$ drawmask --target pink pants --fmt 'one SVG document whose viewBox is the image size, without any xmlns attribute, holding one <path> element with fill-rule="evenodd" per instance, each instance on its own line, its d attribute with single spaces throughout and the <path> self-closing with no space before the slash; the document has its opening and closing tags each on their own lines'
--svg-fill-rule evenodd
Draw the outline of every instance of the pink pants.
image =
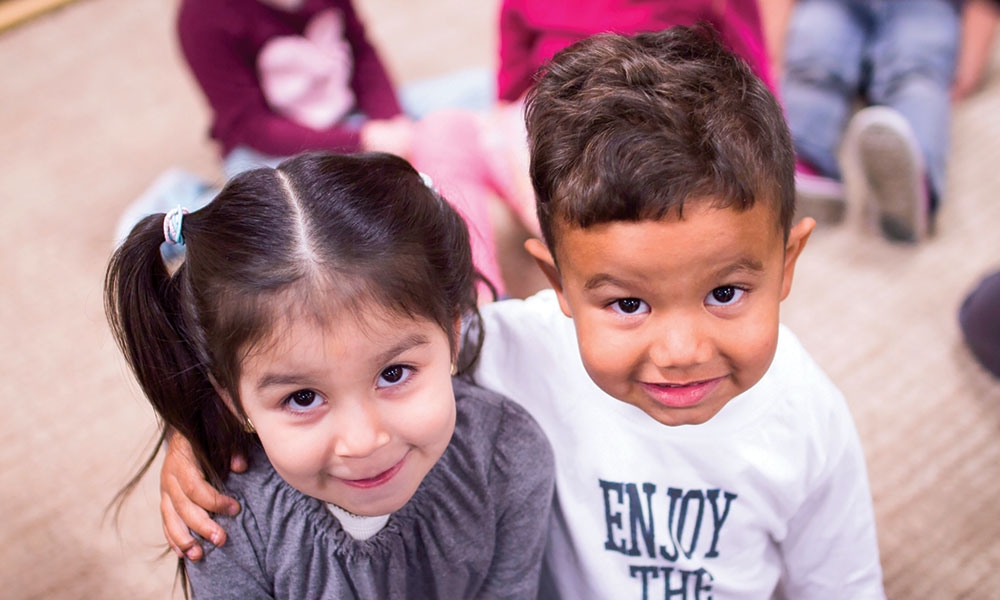
<svg viewBox="0 0 1000 600">
<path fill-rule="evenodd" d="M 431 177 L 439 193 L 463 216 L 469 229 L 474 263 L 479 270 L 493 285 L 501 297 L 505 294 L 505 288 L 497 256 L 493 224 L 490 217 L 490 203 L 495 197 L 505 203 L 531 232 L 537 234 L 533 196 L 528 179 L 526 136 L 519 104 L 504 104 L 487 113 L 459 110 L 438 111 L 417 122 L 409 158 L 414 167 Z"/>
</svg>

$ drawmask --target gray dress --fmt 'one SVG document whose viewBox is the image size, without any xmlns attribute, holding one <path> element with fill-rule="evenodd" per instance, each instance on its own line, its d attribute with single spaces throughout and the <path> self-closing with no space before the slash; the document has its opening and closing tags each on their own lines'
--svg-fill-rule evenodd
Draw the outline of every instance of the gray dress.
<svg viewBox="0 0 1000 600">
<path fill-rule="evenodd" d="M 203 541 L 207 553 L 201 562 L 185 561 L 195 598 L 371 599 L 422 598 L 535 598 L 552 502 L 554 470 L 551 447 L 534 420 L 518 404 L 458 379 L 453 379 L 458 411 L 455 432 L 447 449 L 406 505 L 392 515 L 383 529 L 363 542 L 349 536 L 323 502 L 291 488 L 273 469 L 261 450 L 251 457 L 251 467 L 246 473 L 230 475 L 225 491 L 238 499 L 243 509 L 237 517 L 216 517 L 227 533 L 228 541 L 220 548 Z"/>
</svg>

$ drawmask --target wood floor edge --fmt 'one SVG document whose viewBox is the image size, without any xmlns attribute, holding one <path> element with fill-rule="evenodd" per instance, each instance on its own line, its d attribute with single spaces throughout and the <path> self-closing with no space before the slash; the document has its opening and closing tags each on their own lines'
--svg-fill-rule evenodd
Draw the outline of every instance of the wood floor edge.
<svg viewBox="0 0 1000 600">
<path fill-rule="evenodd" d="M 0 0 L 0 32 L 10 29 L 44 13 L 75 1 L 76 0 Z"/>
</svg>

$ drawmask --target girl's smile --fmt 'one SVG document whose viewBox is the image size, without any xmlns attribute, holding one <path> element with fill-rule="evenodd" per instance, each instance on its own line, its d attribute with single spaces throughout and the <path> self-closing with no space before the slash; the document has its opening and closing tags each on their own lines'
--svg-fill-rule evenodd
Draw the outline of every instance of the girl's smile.
<svg viewBox="0 0 1000 600">
<path fill-rule="evenodd" d="M 361 489 L 375 488 L 389 482 L 403 467 L 409 452 L 401 459 L 388 469 L 368 478 L 359 478 L 355 479 L 345 478 L 339 478 L 347 485 Z"/>
</svg>

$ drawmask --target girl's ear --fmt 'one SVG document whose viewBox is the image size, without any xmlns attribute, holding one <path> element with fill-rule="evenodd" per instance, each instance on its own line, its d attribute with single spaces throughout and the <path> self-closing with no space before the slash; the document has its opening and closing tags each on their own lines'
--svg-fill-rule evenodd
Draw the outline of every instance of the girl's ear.
<svg viewBox="0 0 1000 600">
<path fill-rule="evenodd" d="M 461 351 L 462 337 L 462 315 L 456 316 L 453 324 L 452 339 L 453 340 L 451 357 L 453 369 L 454 371 L 459 359 Z"/>
<path fill-rule="evenodd" d="M 816 223 L 814 219 L 806 217 L 802 219 L 793 226 L 789 234 L 785 249 L 782 285 L 780 300 L 784 300 L 790 292 L 796 263 L 810 236 L 815 227 Z"/>
<path fill-rule="evenodd" d="M 209 379 L 216 393 L 217 393 L 231 413 L 239 419 L 243 419 L 241 413 L 237 410 L 236 405 L 231 396 L 210 374 Z"/>
</svg>

